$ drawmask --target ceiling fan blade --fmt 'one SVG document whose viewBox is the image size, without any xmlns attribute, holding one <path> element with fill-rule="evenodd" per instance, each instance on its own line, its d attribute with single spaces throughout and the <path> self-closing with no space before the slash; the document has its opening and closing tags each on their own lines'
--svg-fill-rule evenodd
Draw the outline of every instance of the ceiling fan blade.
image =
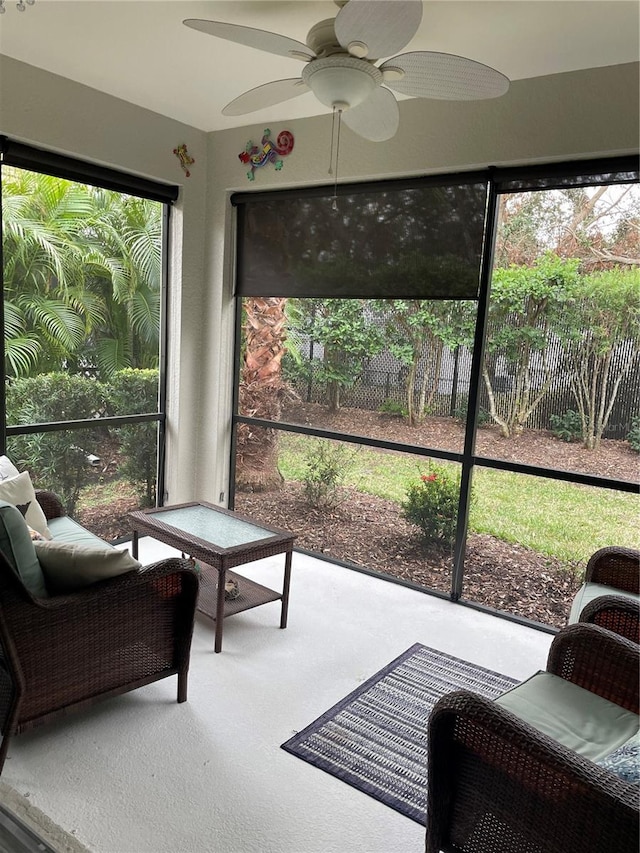
<svg viewBox="0 0 640 853">
<path fill-rule="evenodd" d="M 290 78 L 266 83 L 245 92 L 233 100 L 223 108 L 222 114 L 228 116 L 238 116 L 272 106 L 311 91 L 301 78 Z"/>
<path fill-rule="evenodd" d="M 342 120 L 352 131 L 370 141 L 384 141 L 393 137 L 398 129 L 399 121 L 399 110 L 397 102 L 392 92 L 380 86 L 363 102 L 356 107 L 346 110 L 342 115 Z"/>
<path fill-rule="evenodd" d="M 393 57 L 381 65 L 385 85 L 403 94 L 415 97 L 451 100 L 469 100 L 498 97 L 506 93 L 510 82 L 506 76 L 491 67 L 470 59 L 450 54 L 425 51 L 427 52 L 412 52 Z"/>
<path fill-rule="evenodd" d="M 240 44 L 282 56 L 301 59 L 305 61 L 315 58 L 316 54 L 307 45 L 294 39 L 275 33 L 245 26 L 221 22 L 198 19 L 184 19 L 183 24 L 198 31 Z"/>
<path fill-rule="evenodd" d="M 339 43 L 356 57 L 371 59 L 389 56 L 404 48 L 415 34 L 422 19 L 423 4 L 421 0 L 349 0 L 335 18 L 335 30 Z"/>
</svg>

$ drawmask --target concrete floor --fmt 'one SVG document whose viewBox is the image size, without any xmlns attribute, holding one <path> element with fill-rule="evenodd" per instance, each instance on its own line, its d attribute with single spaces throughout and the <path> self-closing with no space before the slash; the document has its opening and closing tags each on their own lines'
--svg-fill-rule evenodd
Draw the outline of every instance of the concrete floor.
<svg viewBox="0 0 640 853">
<path fill-rule="evenodd" d="M 423 827 L 326 773 L 281 750 L 279 746 L 416 641 L 514 677 L 523 679 L 544 665 L 552 636 L 310 557 L 294 554 L 288 629 L 279 630 L 279 603 L 273 603 L 226 619 L 222 654 L 213 653 L 213 623 L 199 616 L 192 649 L 188 703 L 175 703 L 176 679 L 167 679 L 13 740 L 1 780 L 94 853 L 414 853 L 424 848 Z M 283 555 L 244 566 L 240 572 L 276 589 L 282 584 Z M 148 538 L 140 544 L 141 561 L 148 563 L 171 551 Z"/>
</svg>

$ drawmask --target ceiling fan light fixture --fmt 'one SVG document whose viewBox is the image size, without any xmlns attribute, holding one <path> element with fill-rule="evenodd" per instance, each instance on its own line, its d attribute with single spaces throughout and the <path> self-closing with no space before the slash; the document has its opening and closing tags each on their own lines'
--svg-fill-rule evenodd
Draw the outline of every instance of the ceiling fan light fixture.
<svg viewBox="0 0 640 853">
<path fill-rule="evenodd" d="M 366 100 L 369 96 L 382 82 L 382 74 L 378 68 L 366 61 L 349 56 L 333 56 L 310 62 L 303 70 L 302 78 L 320 101 L 327 106 L 343 110 L 354 107 Z"/>
</svg>

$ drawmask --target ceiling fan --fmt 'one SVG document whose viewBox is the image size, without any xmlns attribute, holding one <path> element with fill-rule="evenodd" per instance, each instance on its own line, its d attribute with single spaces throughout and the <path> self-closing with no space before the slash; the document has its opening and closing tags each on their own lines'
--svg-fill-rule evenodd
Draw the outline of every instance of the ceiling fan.
<svg viewBox="0 0 640 853">
<path fill-rule="evenodd" d="M 306 44 L 283 35 L 241 25 L 197 19 L 183 20 L 186 26 L 210 35 L 275 54 L 301 60 L 306 63 L 301 76 L 266 83 L 241 94 L 224 107 L 222 114 L 232 116 L 242 115 L 277 104 L 311 91 L 322 103 L 336 111 L 352 131 L 371 141 L 384 141 L 394 136 L 399 125 L 399 108 L 392 89 L 406 96 L 452 100 L 470 100 L 496 97 L 504 94 L 509 86 L 508 78 L 493 68 L 468 58 L 434 51 L 417 51 L 391 56 L 406 45 L 416 33 L 422 18 L 423 0 L 333 0 L 340 8 L 335 18 L 326 19 L 314 25 L 307 35 Z M 377 66 L 380 58 L 393 56 Z"/>
</svg>

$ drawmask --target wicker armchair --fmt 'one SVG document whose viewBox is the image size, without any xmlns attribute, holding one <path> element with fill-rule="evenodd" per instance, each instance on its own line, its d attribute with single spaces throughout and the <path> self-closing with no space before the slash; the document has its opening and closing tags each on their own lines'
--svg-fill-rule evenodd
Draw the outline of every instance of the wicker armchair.
<svg viewBox="0 0 640 853">
<path fill-rule="evenodd" d="M 638 786 L 625 781 L 538 731 L 500 705 L 467 691 L 458 691 L 441 698 L 430 716 L 426 852 L 431 853 L 585 853 L 637 853 L 639 843 Z M 555 636 L 549 655 L 547 671 L 586 689 L 634 713 L 638 713 L 640 647 L 597 626 L 580 624 L 567 627 Z"/>
<path fill-rule="evenodd" d="M 198 587 L 198 576 L 186 560 L 170 559 L 85 587 L 77 592 L 45 598 L 31 597 L 0 551 L 0 727 L 3 736 L 0 748 L 0 773 L 4 764 L 11 736 L 48 722 L 73 710 L 81 710 L 105 698 L 123 693 L 172 675 L 178 675 L 177 700 L 183 703 L 187 697 L 187 677 Z M 39 492 L 37 497 L 48 519 L 64 514 L 61 504 L 53 494 Z"/>
<path fill-rule="evenodd" d="M 587 565 L 584 583 L 577 594 L 568 620 L 570 624 L 579 621 L 598 625 L 640 644 L 640 605 L 637 598 L 640 588 L 640 552 L 633 549 L 616 546 L 601 549 L 593 554 Z"/>
</svg>

